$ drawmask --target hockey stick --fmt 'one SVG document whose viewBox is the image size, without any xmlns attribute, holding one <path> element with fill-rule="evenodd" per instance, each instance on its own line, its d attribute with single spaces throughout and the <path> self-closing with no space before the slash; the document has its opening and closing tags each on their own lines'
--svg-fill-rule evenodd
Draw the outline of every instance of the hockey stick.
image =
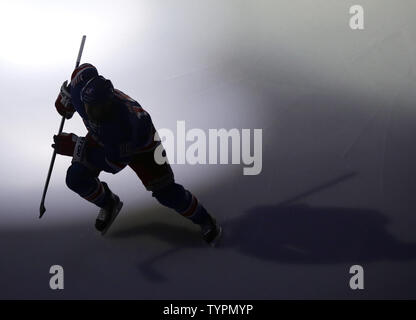
<svg viewBox="0 0 416 320">
<path fill-rule="evenodd" d="M 54 150 L 50 164 L 48 173 L 45 184 L 41 201 L 40 206 L 40 214 L 39 219 L 42 218 L 42 217 L 46 210 L 45 205 L 45 199 L 53 168 L 56 156 L 56 150 Z M 80 64 L 80 62 L 85 42 L 86 38 L 86 35 L 83 35 L 75 67 L 76 69 Z M 65 121 L 65 117 L 63 116 L 61 120 L 60 126 L 59 128 L 58 135 L 62 132 Z"/>
</svg>

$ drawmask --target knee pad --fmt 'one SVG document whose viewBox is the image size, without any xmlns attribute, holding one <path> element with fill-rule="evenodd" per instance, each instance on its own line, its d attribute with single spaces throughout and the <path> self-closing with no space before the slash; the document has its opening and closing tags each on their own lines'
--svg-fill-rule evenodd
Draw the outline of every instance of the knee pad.
<svg viewBox="0 0 416 320">
<path fill-rule="evenodd" d="M 75 162 L 67 169 L 66 180 L 66 185 L 72 190 L 80 194 L 86 193 L 97 184 L 96 179 L 87 168 L 80 163 Z"/>
</svg>

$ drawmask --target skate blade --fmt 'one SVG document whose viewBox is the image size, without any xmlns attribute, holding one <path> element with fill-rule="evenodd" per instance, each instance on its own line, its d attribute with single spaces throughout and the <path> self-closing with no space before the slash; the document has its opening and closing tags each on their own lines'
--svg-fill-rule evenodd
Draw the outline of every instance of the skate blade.
<svg viewBox="0 0 416 320">
<path fill-rule="evenodd" d="M 123 203 L 124 202 L 120 201 L 117 207 L 117 211 L 116 212 L 108 224 L 106 228 L 102 230 L 101 235 L 104 236 L 113 223 L 115 219 L 118 215 L 121 210 L 122 206 L 123 208 Z"/>
<path fill-rule="evenodd" d="M 216 247 L 219 243 L 221 238 L 222 238 L 223 230 L 222 226 L 219 226 L 219 231 L 218 235 L 208 244 L 212 247 Z"/>
</svg>

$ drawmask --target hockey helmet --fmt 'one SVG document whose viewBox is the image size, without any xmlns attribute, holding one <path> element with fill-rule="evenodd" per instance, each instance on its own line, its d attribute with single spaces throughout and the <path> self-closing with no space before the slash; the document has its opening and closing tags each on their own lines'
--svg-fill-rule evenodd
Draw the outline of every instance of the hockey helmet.
<svg viewBox="0 0 416 320">
<path fill-rule="evenodd" d="M 92 64 L 88 63 L 83 63 L 78 67 L 74 70 L 71 76 L 71 86 L 74 87 L 79 83 L 82 82 L 84 83 L 93 78 L 98 76 L 99 75 L 97 70 Z"/>
<path fill-rule="evenodd" d="M 114 94 L 114 88 L 110 80 L 106 79 L 102 76 L 96 76 L 88 81 L 82 89 L 81 92 L 81 98 L 82 102 L 92 104 L 96 104 L 108 100 L 112 98 Z"/>
</svg>

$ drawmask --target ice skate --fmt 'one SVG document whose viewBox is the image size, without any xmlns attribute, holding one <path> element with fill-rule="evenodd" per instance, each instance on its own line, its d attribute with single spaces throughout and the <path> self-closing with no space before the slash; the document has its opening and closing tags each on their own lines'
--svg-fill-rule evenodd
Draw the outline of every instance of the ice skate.
<svg viewBox="0 0 416 320">
<path fill-rule="evenodd" d="M 209 245 L 213 247 L 217 246 L 222 235 L 222 228 L 216 221 L 216 219 L 211 216 L 209 216 L 209 221 L 205 224 L 201 225 L 201 229 L 203 240 L 209 244 Z"/>
<path fill-rule="evenodd" d="M 111 196 L 112 200 L 110 205 L 109 206 L 105 208 L 101 208 L 101 209 L 95 223 L 95 227 L 103 236 L 107 232 L 110 227 L 119 213 L 123 205 L 123 202 L 121 202 L 118 196 L 113 194 Z"/>
</svg>

